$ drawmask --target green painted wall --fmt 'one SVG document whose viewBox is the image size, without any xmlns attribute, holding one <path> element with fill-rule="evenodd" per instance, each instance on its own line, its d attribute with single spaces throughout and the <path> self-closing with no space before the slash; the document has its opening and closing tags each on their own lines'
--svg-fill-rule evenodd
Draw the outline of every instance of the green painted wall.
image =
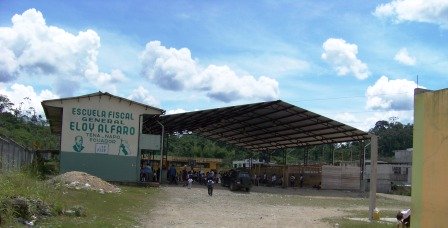
<svg viewBox="0 0 448 228">
<path fill-rule="evenodd" d="M 138 181 L 139 177 L 139 164 L 137 164 L 136 157 L 108 155 L 106 154 L 84 153 L 61 152 L 60 159 L 61 168 L 61 173 L 72 171 L 80 171 L 88 173 L 92 175 L 100 177 L 105 180 L 109 181 L 132 182 Z"/>
<path fill-rule="evenodd" d="M 421 221 L 422 200 L 423 162 L 419 162 L 423 160 L 423 153 L 424 115 L 425 112 L 424 105 L 425 104 L 423 96 L 415 95 L 414 100 L 414 119 L 413 138 L 412 171 L 412 199 L 411 203 L 412 219 L 413 227 L 418 227 L 419 221 Z"/>
<path fill-rule="evenodd" d="M 412 190 L 412 216 L 411 223 L 413 227 L 445 227 L 448 222 L 448 177 L 447 179 L 448 168 L 448 89 L 436 91 L 428 91 L 421 93 L 417 93 L 414 97 L 414 132 L 413 145 L 414 149 L 413 153 Z"/>
</svg>

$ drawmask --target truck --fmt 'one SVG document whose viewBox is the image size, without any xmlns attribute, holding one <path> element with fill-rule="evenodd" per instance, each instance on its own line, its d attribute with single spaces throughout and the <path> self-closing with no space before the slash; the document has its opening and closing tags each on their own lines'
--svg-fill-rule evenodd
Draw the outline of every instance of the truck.
<svg viewBox="0 0 448 228">
<path fill-rule="evenodd" d="M 249 192 L 252 186 L 252 182 L 250 173 L 249 172 L 245 170 L 241 170 L 231 169 L 223 174 L 222 177 L 221 185 L 225 187 L 229 187 L 231 191 L 242 190 Z"/>
</svg>

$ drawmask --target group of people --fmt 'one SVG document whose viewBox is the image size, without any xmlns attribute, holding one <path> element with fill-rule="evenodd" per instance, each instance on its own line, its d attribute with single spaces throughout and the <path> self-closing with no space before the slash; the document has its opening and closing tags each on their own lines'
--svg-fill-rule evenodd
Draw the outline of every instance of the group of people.
<svg viewBox="0 0 448 228">
<path fill-rule="evenodd" d="M 290 187 L 296 187 L 296 178 L 293 173 L 292 175 L 291 173 L 290 178 Z M 300 174 L 299 177 L 299 185 L 302 189 L 304 181 L 304 177 L 303 174 Z"/>
<path fill-rule="evenodd" d="M 172 164 L 167 171 L 167 179 L 170 184 L 175 184 L 177 185 L 179 181 L 184 183 L 184 186 L 186 186 L 190 189 L 192 187 L 192 183 L 195 182 L 206 185 L 208 190 L 208 193 L 211 197 L 213 193 L 214 184 L 220 181 L 220 173 L 216 173 L 212 171 L 205 173 L 202 171 L 196 172 L 198 171 L 188 171 L 184 168 L 180 173 L 177 173 L 176 167 Z M 154 169 L 147 162 L 143 162 L 140 171 L 140 182 L 158 182 L 158 176 L 159 170 L 154 171 Z"/>
<path fill-rule="evenodd" d="M 212 178 L 214 182 L 219 183 L 221 178 L 221 173 L 219 173 L 212 171 L 207 172 L 201 171 L 188 171 L 184 169 L 179 173 L 178 174 L 178 180 L 185 183 L 190 178 L 190 176 L 193 181 L 202 185 L 204 185 L 207 183 L 208 179 Z"/>
<path fill-rule="evenodd" d="M 154 170 L 151 165 L 146 162 L 145 162 L 141 165 L 140 172 L 140 181 L 143 182 L 158 182 L 158 176 L 159 170 Z"/>
<path fill-rule="evenodd" d="M 207 187 L 208 191 L 208 195 L 212 196 L 213 195 L 213 191 L 214 185 L 219 179 L 218 175 L 216 175 L 214 171 L 207 172 L 204 176 L 204 172 L 199 172 L 199 175 L 195 174 L 191 171 L 187 172 L 186 170 L 183 170 L 182 175 L 182 181 L 186 182 L 185 183 L 184 186 L 187 186 L 189 190 L 190 188 L 191 190 L 192 184 L 195 180 L 194 179 L 201 184 L 204 183 Z"/>
<path fill-rule="evenodd" d="M 282 175 L 278 178 L 276 174 L 274 172 L 270 177 L 265 173 L 260 177 L 256 175 L 253 176 L 253 184 L 256 186 L 262 185 L 269 186 L 282 186 L 284 179 Z M 293 173 L 289 178 L 289 186 L 292 187 L 296 187 L 296 178 Z M 298 180 L 299 186 L 303 188 L 304 178 L 303 174 L 300 174 Z"/>
</svg>

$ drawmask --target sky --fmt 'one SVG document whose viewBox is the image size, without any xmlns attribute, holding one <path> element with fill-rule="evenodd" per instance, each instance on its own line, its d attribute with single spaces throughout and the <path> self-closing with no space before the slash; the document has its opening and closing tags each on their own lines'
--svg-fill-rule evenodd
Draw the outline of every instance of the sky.
<svg viewBox="0 0 448 228">
<path fill-rule="evenodd" d="M 150 0 L 132 1 L 80 1 L 32 0 L 14 1 L 0 0 L 0 94 L 7 96 L 13 103 L 35 108 L 39 113 L 43 113 L 40 101 L 75 96 L 102 91 L 164 109 L 168 114 L 275 100 L 281 100 L 366 131 L 373 127 L 377 121 L 397 117 L 401 123 L 413 123 L 413 90 L 417 87 L 435 90 L 448 88 L 448 0 L 328 1 L 313 0 L 305 1 L 154 1 Z"/>
</svg>

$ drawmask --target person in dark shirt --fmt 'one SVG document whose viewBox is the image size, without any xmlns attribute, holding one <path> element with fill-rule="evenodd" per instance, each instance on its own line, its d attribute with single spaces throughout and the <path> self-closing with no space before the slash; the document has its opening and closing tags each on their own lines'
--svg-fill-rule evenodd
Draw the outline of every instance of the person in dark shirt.
<svg viewBox="0 0 448 228">
<path fill-rule="evenodd" d="M 206 183 L 208 191 L 208 195 L 211 196 L 212 196 L 213 192 L 214 183 L 214 179 L 213 181 L 214 177 L 213 172 L 210 172 L 207 176 L 207 183 Z"/>
</svg>

